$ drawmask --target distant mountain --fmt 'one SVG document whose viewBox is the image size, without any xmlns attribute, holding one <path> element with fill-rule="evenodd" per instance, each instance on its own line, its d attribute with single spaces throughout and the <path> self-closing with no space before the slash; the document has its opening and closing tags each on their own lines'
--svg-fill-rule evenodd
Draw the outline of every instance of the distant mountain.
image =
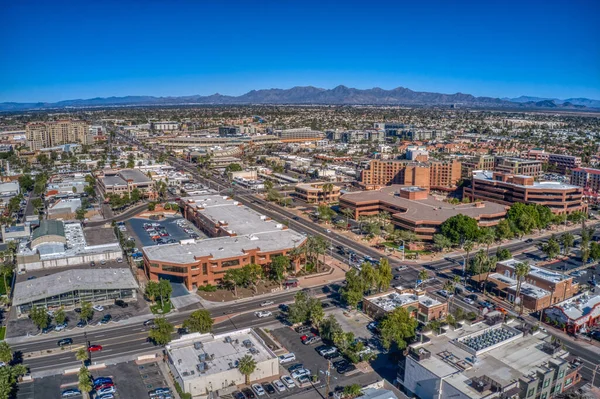
<svg viewBox="0 0 600 399">
<path fill-rule="evenodd" d="M 68 100 L 51 103 L 18 103 L 12 102 L 0 103 L 0 111 L 20 111 L 36 109 L 101 107 L 117 106 L 147 106 L 199 104 L 307 104 L 324 105 L 445 105 L 457 104 L 468 107 L 534 108 L 600 108 L 600 101 L 581 98 L 563 100 L 523 96 L 512 99 L 504 99 L 488 97 L 477 97 L 464 93 L 447 94 L 428 92 L 418 92 L 403 87 L 387 90 L 379 88 L 365 89 L 351 88 L 341 85 L 331 89 L 325 89 L 309 86 L 286 89 L 270 89 L 254 90 L 239 96 L 227 96 L 216 93 L 208 96 L 195 95 L 172 97 L 134 96 L 99 98 Z"/>
</svg>

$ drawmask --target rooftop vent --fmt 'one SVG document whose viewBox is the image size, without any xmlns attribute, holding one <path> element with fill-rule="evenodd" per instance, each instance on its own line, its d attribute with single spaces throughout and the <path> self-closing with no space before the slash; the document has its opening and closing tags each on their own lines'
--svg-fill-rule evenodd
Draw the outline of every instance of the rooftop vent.
<svg viewBox="0 0 600 399">
<path fill-rule="evenodd" d="M 203 343 L 201 342 L 194 342 L 194 348 L 197 350 L 201 349 L 202 347 L 203 349 Z"/>
</svg>

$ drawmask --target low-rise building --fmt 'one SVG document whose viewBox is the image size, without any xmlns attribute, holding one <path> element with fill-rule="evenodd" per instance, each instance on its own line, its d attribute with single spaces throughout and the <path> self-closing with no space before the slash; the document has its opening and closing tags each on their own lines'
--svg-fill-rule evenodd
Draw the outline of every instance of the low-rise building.
<svg viewBox="0 0 600 399">
<path fill-rule="evenodd" d="M 138 189 L 142 194 L 151 198 L 156 196 L 152 179 L 138 169 L 123 169 L 115 172 L 109 172 L 102 177 L 98 179 L 98 186 L 104 195 L 113 194 L 117 194 L 121 195 L 126 193 L 130 194 L 134 189 Z"/>
<path fill-rule="evenodd" d="M 407 356 L 400 361 L 396 384 L 411 397 L 415 396 L 422 399 L 454 398 L 459 399 L 499 399 L 504 398 L 535 399 L 548 399 L 570 388 L 580 381 L 581 362 L 571 357 L 567 351 L 563 350 L 559 342 L 551 342 L 549 336 L 540 332 L 529 334 L 519 329 L 517 324 L 501 324 L 490 325 L 484 321 L 454 329 L 447 329 L 444 334 L 432 336 L 424 343 L 418 342 L 409 346 Z"/>
<path fill-rule="evenodd" d="M 295 195 L 300 199 L 308 203 L 331 203 L 336 202 L 339 200 L 341 189 L 337 186 L 329 183 L 319 182 L 313 183 L 300 183 L 295 186 Z"/>
<path fill-rule="evenodd" d="M 253 329 L 245 329 L 219 334 L 202 334 L 198 333 L 188 334 L 179 339 L 171 341 L 166 347 L 167 364 L 175 380 L 184 392 L 190 394 L 195 398 L 219 397 L 222 390 L 229 394 L 232 386 L 244 384 L 246 379 L 238 368 L 239 360 L 245 356 L 251 356 L 256 364 L 254 372 L 249 375 L 249 382 L 270 379 L 276 379 L 279 375 L 279 365 L 278 358 Z"/>
<path fill-rule="evenodd" d="M 106 303 L 114 303 L 114 299 L 135 300 L 138 286 L 129 268 L 109 269 L 75 269 L 67 270 L 16 283 L 14 291 L 13 304 L 17 309 L 18 315 L 25 315 L 34 307 L 40 307 L 50 309 L 67 308 L 79 305 L 84 301 L 95 304 Z"/>
<path fill-rule="evenodd" d="M 428 323 L 429 321 L 443 319 L 448 315 L 448 303 L 440 301 L 428 295 L 425 291 L 416 289 L 405 289 L 396 286 L 393 290 L 365 297 L 363 301 L 363 311 L 373 319 L 379 319 L 398 308 L 404 308 L 415 318 L 423 323 Z"/>
<path fill-rule="evenodd" d="M 550 154 L 548 158 L 548 163 L 556 169 L 556 171 L 563 174 L 570 170 L 581 167 L 582 162 L 581 157 L 577 156 L 570 155 L 564 154 Z"/>
<path fill-rule="evenodd" d="M 500 204 L 486 201 L 467 204 L 453 204 L 435 199 L 429 193 L 427 189 L 416 187 L 406 187 L 397 185 L 375 190 L 344 194 L 340 198 L 340 207 L 351 209 L 356 220 L 363 215 L 373 215 L 382 212 L 389 212 L 392 216 L 391 221 L 396 227 L 414 232 L 420 240 L 433 240 L 433 235 L 440 232 L 440 227 L 448 218 L 460 214 L 466 215 L 477 220 L 480 227 L 493 226 L 499 223 L 506 216 L 506 207 Z"/>
<path fill-rule="evenodd" d="M 586 168 L 575 168 L 571 170 L 571 174 L 570 183 L 579 187 L 583 187 L 585 191 L 591 194 L 595 194 L 597 196 L 600 192 L 600 169 Z"/>
<path fill-rule="evenodd" d="M 547 206 L 555 214 L 571 213 L 577 211 L 587 211 L 587 206 L 583 201 L 583 188 L 554 181 L 537 182 L 532 176 L 518 175 L 488 171 L 474 171 L 472 178 L 471 185 L 464 188 L 463 195 L 472 201 L 479 200 L 491 201 L 506 205 L 511 205 L 517 202 Z"/>
<path fill-rule="evenodd" d="M 508 174 L 533 176 L 531 177 L 537 178 L 543 174 L 542 161 L 526 159 L 510 157 L 495 157 L 495 171 L 502 172 Z"/>
<path fill-rule="evenodd" d="M 18 241 L 22 239 L 27 239 L 30 235 L 30 223 L 20 223 L 22 224 L 17 224 L 13 226 L 1 225 L 2 238 L 2 242 L 5 243 L 11 241 Z"/>
<path fill-rule="evenodd" d="M 565 329 L 570 333 L 584 332 L 598 325 L 600 318 L 600 295 L 594 295 L 589 292 L 585 292 L 558 303 L 546 309 L 544 312 L 545 321 L 554 321 Z"/>
</svg>

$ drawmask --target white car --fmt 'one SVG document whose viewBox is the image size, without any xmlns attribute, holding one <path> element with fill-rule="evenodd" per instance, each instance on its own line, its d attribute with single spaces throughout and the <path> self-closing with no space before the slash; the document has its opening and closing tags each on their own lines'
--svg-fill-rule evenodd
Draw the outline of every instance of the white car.
<svg viewBox="0 0 600 399">
<path fill-rule="evenodd" d="M 259 396 L 262 396 L 266 394 L 265 390 L 264 389 L 261 385 L 257 384 L 252 384 L 251 387 L 254 392 Z"/>
<path fill-rule="evenodd" d="M 274 304 L 274 302 L 272 301 L 265 301 L 261 303 L 260 306 L 263 307 L 269 306 Z"/>
<path fill-rule="evenodd" d="M 295 370 L 291 375 L 292 378 L 297 379 L 303 376 L 309 376 L 310 374 L 310 370 L 302 368 L 302 369 Z"/>
<path fill-rule="evenodd" d="M 452 294 L 446 290 L 442 290 L 444 289 L 437 291 L 438 294 L 446 298 L 450 298 L 454 295 Z"/>
<path fill-rule="evenodd" d="M 280 392 L 284 392 L 286 389 L 285 385 L 279 380 L 274 380 L 272 383 L 272 384 L 277 391 Z"/>
<path fill-rule="evenodd" d="M 472 305 L 475 303 L 471 298 L 465 297 L 464 296 L 463 301 L 466 303 Z"/>
<path fill-rule="evenodd" d="M 409 268 L 405 265 L 403 265 L 401 266 L 396 268 L 396 271 L 400 272 L 408 269 Z"/>
<path fill-rule="evenodd" d="M 281 380 L 289 390 L 295 387 L 295 384 L 293 380 L 290 376 L 286 375 L 281 376 Z"/>
<path fill-rule="evenodd" d="M 279 358 L 279 363 L 282 364 L 288 363 L 296 360 L 296 357 L 294 353 L 286 353 L 288 354 L 280 355 Z"/>
<path fill-rule="evenodd" d="M 272 312 L 268 311 L 257 311 L 259 312 L 255 312 L 255 315 L 260 318 L 263 318 L 268 317 L 272 315 Z"/>
<path fill-rule="evenodd" d="M 93 308 L 95 311 L 102 312 L 104 309 L 104 307 L 100 305 L 94 305 Z"/>
</svg>

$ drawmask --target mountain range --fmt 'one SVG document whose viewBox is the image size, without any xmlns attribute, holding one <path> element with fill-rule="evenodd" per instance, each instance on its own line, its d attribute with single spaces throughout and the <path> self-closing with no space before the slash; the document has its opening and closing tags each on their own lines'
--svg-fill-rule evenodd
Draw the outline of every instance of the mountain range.
<svg viewBox="0 0 600 399">
<path fill-rule="evenodd" d="M 472 95 L 463 93 L 447 94 L 431 92 L 420 92 L 401 87 L 389 90 L 379 88 L 365 89 L 351 88 L 341 85 L 331 89 L 326 89 L 309 86 L 299 86 L 288 89 L 272 89 L 254 90 L 239 96 L 229 96 L 216 93 L 208 96 L 197 95 L 169 97 L 141 96 L 130 96 L 67 100 L 51 103 L 40 102 L 30 103 L 5 102 L 0 104 L 0 111 L 21 111 L 39 109 L 84 108 L 95 107 L 130 106 L 191 105 L 196 104 L 207 105 L 248 104 L 359 105 L 418 105 L 427 106 L 456 104 L 467 107 L 492 107 L 525 109 L 530 108 L 577 109 L 600 108 L 600 100 L 581 98 L 559 99 L 522 96 L 517 98 L 476 97 Z"/>
</svg>

